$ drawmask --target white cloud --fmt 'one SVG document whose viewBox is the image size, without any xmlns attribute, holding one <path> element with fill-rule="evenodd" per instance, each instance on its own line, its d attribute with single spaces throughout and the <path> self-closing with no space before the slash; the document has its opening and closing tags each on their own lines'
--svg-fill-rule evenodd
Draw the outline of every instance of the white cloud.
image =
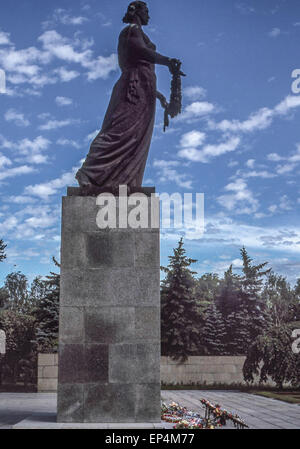
<svg viewBox="0 0 300 449">
<path fill-rule="evenodd" d="M 238 214 L 252 214 L 256 212 L 259 206 L 259 202 L 258 201 L 248 187 L 244 179 L 240 178 L 224 187 L 226 192 L 234 192 L 232 193 L 226 194 L 219 197 L 217 199 L 220 205 L 226 209 L 233 212 L 234 211 Z"/>
<path fill-rule="evenodd" d="M 61 96 L 57 96 L 55 100 L 57 105 L 62 106 L 67 106 L 72 104 L 73 102 L 74 101 L 70 98 L 65 97 Z"/>
<path fill-rule="evenodd" d="M 75 181 L 75 174 L 79 167 L 74 167 L 71 172 L 64 173 L 61 177 L 48 182 L 34 185 L 30 185 L 26 187 L 24 193 L 31 196 L 37 196 L 43 199 L 47 199 L 51 196 L 55 195 L 60 189 L 64 188 L 69 185 L 73 185 Z"/>
<path fill-rule="evenodd" d="M 3 167 L 12 165 L 12 163 L 10 159 L 5 156 L 1 153 L 0 154 L 0 169 L 4 168 Z"/>
<path fill-rule="evenodd" d="M 86 17 L 82 16 L 73 16 L 66 10 L 62 8 L 59 8 L 55 9 L 52 17 L 50 20 L 46 21 L 42 24 L 44 28 L 48 28 L 51 27 L 57 23 L 62 23 L 60 24 L 67 25 L 78 26 L 83 24 L 89 21 L 90 20 Z"/>
<path fill-rule="evenodd" d="M 86 143 L 90 143 L 91 141 L 95 139 L 95 137 L 99 134 L 100 130 L 96 130 L 90 133 L 86 136 L 85 141 Z"/>
<path fill-rule="evenodd" d="M 28 127 L 30 124 L 29 120 L 25 118 L 23 113 L 17 112 L 17 111 L 13 109 L 9 109 L 5 114 L 4 117 L 6 121 L 11 122 L 9 121 L 14 122 L 15 125 L 18 126 L 24 127 Z"/>
<path fill-rule="evenodd" d="M 5 202 L 17 204 L 26 204 L 35 203 L 37 200 L 33 198 L 32 197 L 19 195 L 20 196 L 9 196 L 9 197 L 4 199 Z"/>
<path fill-rule="evenodd" d="M 68 146 L 73 147 L 77 149 L 80 149 L 81 147 L 81 145 L 77 142 L 73 140 L 61 138 L 59 139 L 58 139 L 56 143 L 59 145 L 64 146 Z"/>
<path fill-rule="evenodd" d="M 267 159 L 272 162 L 281 162 L 283 163 L 277 165 L 276 168 L 276 172 L 280 175 L 288 174 L 292 172 L 297 166 L 300 161 L 300 143 L 296 144 L 297 149 L 293 153 L 288 156 L 281 156 L 276 153 L 272 153 L 268 154 Z"/>
<path fill-rule="evenodd" d="M 93 40 L 84 38 L 82 35 L 75 34 L 73 39 L 65 38 L 54 30 L 45 31 L 37 40 L 41 44 L 42 48 L 40 49 L 33 46 L 19 50 L 13 43 L 9 47 L 5 47 L 0 46 L 0 65 L 6 72 L 7 82 L 15 85 L 30 84 L 35 89 L 40 89 L 48 84 L 54 84 L 60 81 L 67 82 L 79 76 L 78 71 L 63 67 L 48 71 L 45 67 L 55 59 L 61 60 L 68 64 L 78 64 L 84 69 L 88 80 L 92 81 L 101 78 L 105 79 L 109 76 L 111 72 L 116 70 L 118 66 L 117 55 L 113 54 L 107 57 L 101 56 L 96 57 L 90 47 L 94 44 Z M 9 44 L 9 37 L 8 33 L 0 32 L 0 43 Z M 9 85 L 6 88 L 11 92 Z"/>
<path fill-rule="evenodd" d="M 219 130 L 226 133 L 230 132 L 233 133 L 250 133 L 258 130 L 262 130 L 268 128 L 272 124 L 273 120 L 276 116 L 284 116 L 295 109 L 300 107 L 300 96 L 292 95 L 288 95 L 278 104 L 272 109 L 264 107 L 254 113 L 250 114 L 249 118 L 244 121 L 234 120 L 224 120 L 218 123 L 211 120 L 208 121 L 209 127 L 214 130 Z"/>
<path fill-rule="evenodd" d="M 75 63 L 80 64 L 83 68 L 87 69 L 87 76 L 90 81 L 100 78 L 106 79 L 111 72 L 116 70 L 118 65 L 117 59 L 117 55 L 113 54 L 107 57 L 99 56 L 95 58 L 91 49 L 86 49 L 82 51 L 77 51 L 74 46 L 82 41 L 74 42 L 62 36 L 54 30 L 49 30 L 42 34 L 38 39 L 42 44 L 44 49 L 51 59 L 54 57 L 69 63 Z"/>
<path fill-rule="evenodd" d="M 35 169 L 32 167 L 25 165 L 17 167 L 8 169 L 7 168 L 4 172 L 0 172 L 0 181 L 2 181 L 8 178 L 24 175 L 35 172 Z"/>
<path fill-rule="evenodd" d="M 194 102 L 189 105 L 185 108 L 185 111 L 186 115 L 195 116 L 197 117 L 200 116 L 206 115 L 214 111 L 215 108 L 214 105 L 208 102 L 201 102 L 197 101 L 199 102 Z"/>
<path fill-rule="evenodd" d="M 158 180 L 162 183 L 165 183 L 171 181 L 178 185 L 179 187 L 187 189 L 192 189 L 192 180 L 188 179 L 190 177 L 186 174 L 181 174 L 173 167 L 177 167 L 181 165 L 179 161 L 154 160 L 153 167 L 157 168 L 159 173 L 160 179 Z"/>
<path fill-rule="evenodd" d="M 7 32 L 0 31 L 0 45 L 9 45 L 11 44 L 10 39 L 10 33 L 5 33 Z"/>
<path fill-rule="evenodd" d="M 252 178 L 256 177 L 266 179 L 270 179 L 276 177 L 277 175 L 273 173 L 271 173 L 265 170 L 257 171 L 258 170 L 253 170 L 253 171 L 242 173 L 238 173 L 244 178 Z"/>
<path fill-rule="evenodd" d="M 274 112 L 275 113 L 281 115 L 285 115 L 292 110 L 299 107 L 300 105 L 300 95 L 289 95 L 275 107 Z"/>
<path fill-rule="evenodd" d="M 277 28 L 274 28 L 268 33 L 269 37 L 275 38 L 279 36 L 281 34 L 281 30 L 280 29 L 276 27 Z"/>
<path fill-rule="evenodd" d="M 253 169 L 255 164 L 255 159 L 250 159 L 246 162 L 246 166 L 249 168 Z"/>
<path fill-rule="evenodd" d="M 205 148 L 198 150 L 195 148 L 185 148 L 179 151 L 178 156 L 189 160 L 194 162 L 198 162 L 207 163 L 213 158 L 236 150 L 240 143 L 240 137 L 231 137 L 226 142 L 222 142 L 218 144 L 210 144 L 203 147 Z"/>
<path fill-rule="evenodd" d="M 183 135 L 181 139 L 180 145 L 184 148 L 193 147 L 197 147 L 201 145 L 204 141 L 206 137 L 205 133 L 194 130 Z"/>
<path fill-rule="evenodd" d="M 0 147 L 8 149 L 16 152 L 19 157 L 15 160 L 18 162 L 26 162 L 35 164 L 46 163 L 48 160 L 47 156 L 43 155 L 42 152 L 47 150 L 51 143 L 51 141 L 41 136 L 39 136 L 32 140 L 26 138 L 16 142 L 9 141 L 0 135 Z"/>
<path fill-rule="evenodd" d="M 59 128 L 66 127 L 72 125 L 78 124 L 80 123 L 80 119 L 66 119 L 64 120 L 50 120 L 44 124 L 39 126 L 39 129 L 42 130 L 54 130 Z"/>
<path fill-rule="evenodd" d="M 198 100 L 206 97 L 206 91 L 203 87 L 197 86 L 189 86 L 185 88 L 184 88 L 183 92 L 184 96 L 185 96 L 192 100 Z"/>
<path fill-rule="evenodd" d="M 271 153 L 269 154 L 268 154 L 267 158 L 269 161 L 278 162 L 284 159 L 285 158 L 283 158 L 276 153 Z"/>
<path fill-rule="evenodd" d="M 60 68 L 54 70 L 54 73 L 58 74 L 62 82 L 68 82 L 73 80 L 80 76 L 80 73 L 76 71 L 72 70 L 69 70 L 64 67 L 60 67 Z"/>
</svg>

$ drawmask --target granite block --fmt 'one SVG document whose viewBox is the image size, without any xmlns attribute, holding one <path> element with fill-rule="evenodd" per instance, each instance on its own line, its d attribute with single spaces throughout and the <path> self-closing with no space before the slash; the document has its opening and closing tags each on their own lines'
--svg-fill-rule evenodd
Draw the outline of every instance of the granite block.
<svg viewBox="0 0 300 449">
<path fill-rule="evenodd" d="M 113 344 L 120 343 L 129 343 L 134 340 L 135 332 L 135 309 L 131 307 L 105 307 L 101 308 L 85 308 L 85 320 L 86 342 L 91 343 Z"/>
<path fill-rule="evenodd" d="M 57 410 L 58 416 L 57 418 L 58 422 L 84 422 L 84 390 L 83 385 L 80 385 L 73 383 L 71 385 L 59 383 L 58 386 L 58 395 Z"/>
<path fill-rule="evenodd" d="M 135 385 L 129 384 L 86 384 L 84 387 L 84 393 L 85 413 L 84 422 L 134 422 L 135 418 Z"/>
</svg>

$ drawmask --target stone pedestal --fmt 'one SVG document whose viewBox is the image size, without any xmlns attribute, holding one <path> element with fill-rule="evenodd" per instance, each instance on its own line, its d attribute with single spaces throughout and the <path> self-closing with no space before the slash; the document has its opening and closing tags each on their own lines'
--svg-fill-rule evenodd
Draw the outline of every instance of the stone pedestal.
<svg viewBox="0 0 300 449">
<path fill-rule="evenodd" d="M 62 228 L 59 351 L 58 403 L 58 422 L 96 423 L 139 422 L 160 422 L 160 284 L 159 229 L 148 228 L 144 229 L 98 229 L 96 218 L 100 208 L 96 203 L 96 197 L 86 196 L 76 196 L 74 189 L 63 199 Z M 147 213 L 151 216 L 150 209 L 151 197 L 147 197 Z M 154 205 L 157 215 L 160 202 L 156 198 Z M 120 198 L 116 198 L 118 212 Z"/>
</svg>

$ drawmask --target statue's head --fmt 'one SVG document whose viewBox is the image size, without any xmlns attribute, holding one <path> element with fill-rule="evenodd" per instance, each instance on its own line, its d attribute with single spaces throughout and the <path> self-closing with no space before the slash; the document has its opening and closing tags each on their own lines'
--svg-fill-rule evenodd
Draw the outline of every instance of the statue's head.
<svg viewBox="0 0 300 449">
<path fill-rule="evenodd" d="M 142 25 L 147 25 L 149 21 L 150 17 L 149 16 L 149 11 L 146 3 L 142 1 L 134 1 L 129 4 L 129 5 L 126 13 L 123 19 L 124 24 L 125 23 L 134 23 L 137 15 L 140 19 Z"/>
</svg>

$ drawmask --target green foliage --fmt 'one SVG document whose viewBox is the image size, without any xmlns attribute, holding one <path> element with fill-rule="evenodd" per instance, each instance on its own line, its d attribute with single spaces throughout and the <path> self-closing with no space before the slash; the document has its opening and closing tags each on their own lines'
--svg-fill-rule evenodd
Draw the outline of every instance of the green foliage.
<svg viewBox="0 0 300 449">
<path fill-rule="evenodd" d="M 248 313 L 246 309 L 240 306 L 237 310 L 233 311 L 227 316 L 226 321 L 226 347 L 228 354 L 233 355 L 244 355 L 247 353 L 250 343 L 252 342 L 250 333 L 251 321 L 249 317 Z"/>
<path fill-rule="evenodd" d="M 36 379 L 36 350 L 36 346 L 34 342 L 35 334 L 35 320 L 32 316 L 24 314 L 18 311 L 12 310 L 2 310 L 0 313 L 0 328 L 4 330 L 6 334 L 6 353 L 2 361 L 4 373 L 1 374 L 10 379 L 10 383 L 15 383 L 19 381 L 32 382 Z"/>
<path fill-rule="evenodd" d="M 6 332 L 7 339 L 6 354 L 1 365 L 3 369 L 0 373 L 0 383 L 2 377 L 12 383 L 19 381 L 29 382 L 33 383 L 36 379 L 36 361 L 37 352 L 57 352 L 58 336 L 59 310 L 59 294 L 60 274 L 51 273 L 44 281 L 41 277 L 36 277 L 29 288 L 27 278 L 22 273 L 18 272 L 7 276 L 4 288 L 0 289 L 0 305 L 2 306 L 0 314 L 0 328 Z M 56 266 L 60 265 L 53 259 Z"/>
<path fill-rule="evenodd" d="M 162 281 L 161 292 L 161 319 L 162 341 L 162 354 L 171 357 L 176 360 L 186 360 L 189 355 L 196 354 L 199 346 L 199 317 L 196 300 L 194 294 L 195 286 L 194 273 L 189 268 L 191 264 L 197 261 L 186 257 L 186 252 L 183 246 L 183 239 L 181 239 L 178 246 L 174 251 L 174 255 L 169 257 L 170 263 L 167 268 L 162 268 L 166 274 L 166 278 Z"/>
<path fill-rule="evenodd" d="M 259 376 L 260 382 L 266 382 L 269 376 L 275 382 L 278 388 L 282 389 L 285 382 L 291 382 L 295 386 L 300 386 L 300 372 L 299 355 L 293 353 L 292 348 L 292 342 L 293 344 L 291 329 L 287 325 L 275 326 L 270 328 L 264 333 L 256 338 L 248 350 L 247 357 L 243 369 L 244 377 L 247 382 L 254 382 L 254 376 Z"/>
<path fill-rule="evenodd" d="M 272 269 L 263 270 L 268 263 L 268 262 L 256 265 L 252 263 L 252 260 L 249 256 L 244 246 L 241 250 L 241 254 L 243 262 L 243 275 L 241 279 L 242 287 L 241 295 L 242 305 L 247 312 L 251 323 L 249 328 L 250 336 L 252 342 L 268 325 L 268 318 L 266 313 L 266 302 L 262 296 L 263 282 L 263 277 L 268 276 Z"/>
<path fill-rule="evenodd" d="M 224 274 L 224 278 L 220 284 L 219 294 L 215 296 L 216 306 L 217 304 L 218 309 L 222 314 L 223 318 L 226 319 L 229 315 L 237 310 L 241 305 L 241 298 L 242 280 L 241 276 L 237 275 L 233 273 L 233 266 L 231 265 L 228 270 Z"/>
<path fill-rule="evenodd" d="M 21 313 L 28 313 L 30 308 L 29 305 L 29 301 L 28 280 L 26 276 L 20 272 L 14 272 L 9 274 L 6 278 L 4 287 L 7 292 L 8 296 L 8 300 L 6 303 L 5 307 L 10 310 Z"/>
<path fill-rule="evenodd" d="M 197 303 L 199 307 L 200 313 L 204 313 L 207 308 L 213 303 L 218 294 L 220 287 L 221 281 L 218 275 L 214 273 L 206 273 L 199 278 L 195 280 L 195 296 Z"/>
<path fill-rule="evenodd" d="M 42 285 L 39 284 L 40 280 L 34 285 L 34 287 L 38 286 L 37 291 L 40 298 L 36 307 L 33 312 L 33 314 L 36 319 L 37 324 L 36 331 L 36 340 L 38 351 L 42 353 L 53 352 L 57 352 L 58 342 L 59 316 L 59 305 L 60 283 L 60 275 L 52 272 L 46 278 L 47 280 L 42 282 Z M 59 266 L 58 262 L 53 258 L 55 264 L 58 268 Z"/>
<path fill-rule="evenodd" d="M 201 342 L 205 348 L 205 352 L 210 355 L 226 355 L 226 330 L 225 323 L 221 314 L 216 307 L 215 304 L 211 304 L 207 310 L 205 317 L 204 324 L 201 335 L 202 335 Z"/>
<path fill-rule="evenodd" d="M 284 277 L 277 275 L 272 272 L 270 272 L 267 278 L 262 295 L 266 301 L 267 305 L 269 319 L 275 326 L 279 326 L 297 319 L 297 306 L 299 302 L 294 291 Z"/>
</svg>

